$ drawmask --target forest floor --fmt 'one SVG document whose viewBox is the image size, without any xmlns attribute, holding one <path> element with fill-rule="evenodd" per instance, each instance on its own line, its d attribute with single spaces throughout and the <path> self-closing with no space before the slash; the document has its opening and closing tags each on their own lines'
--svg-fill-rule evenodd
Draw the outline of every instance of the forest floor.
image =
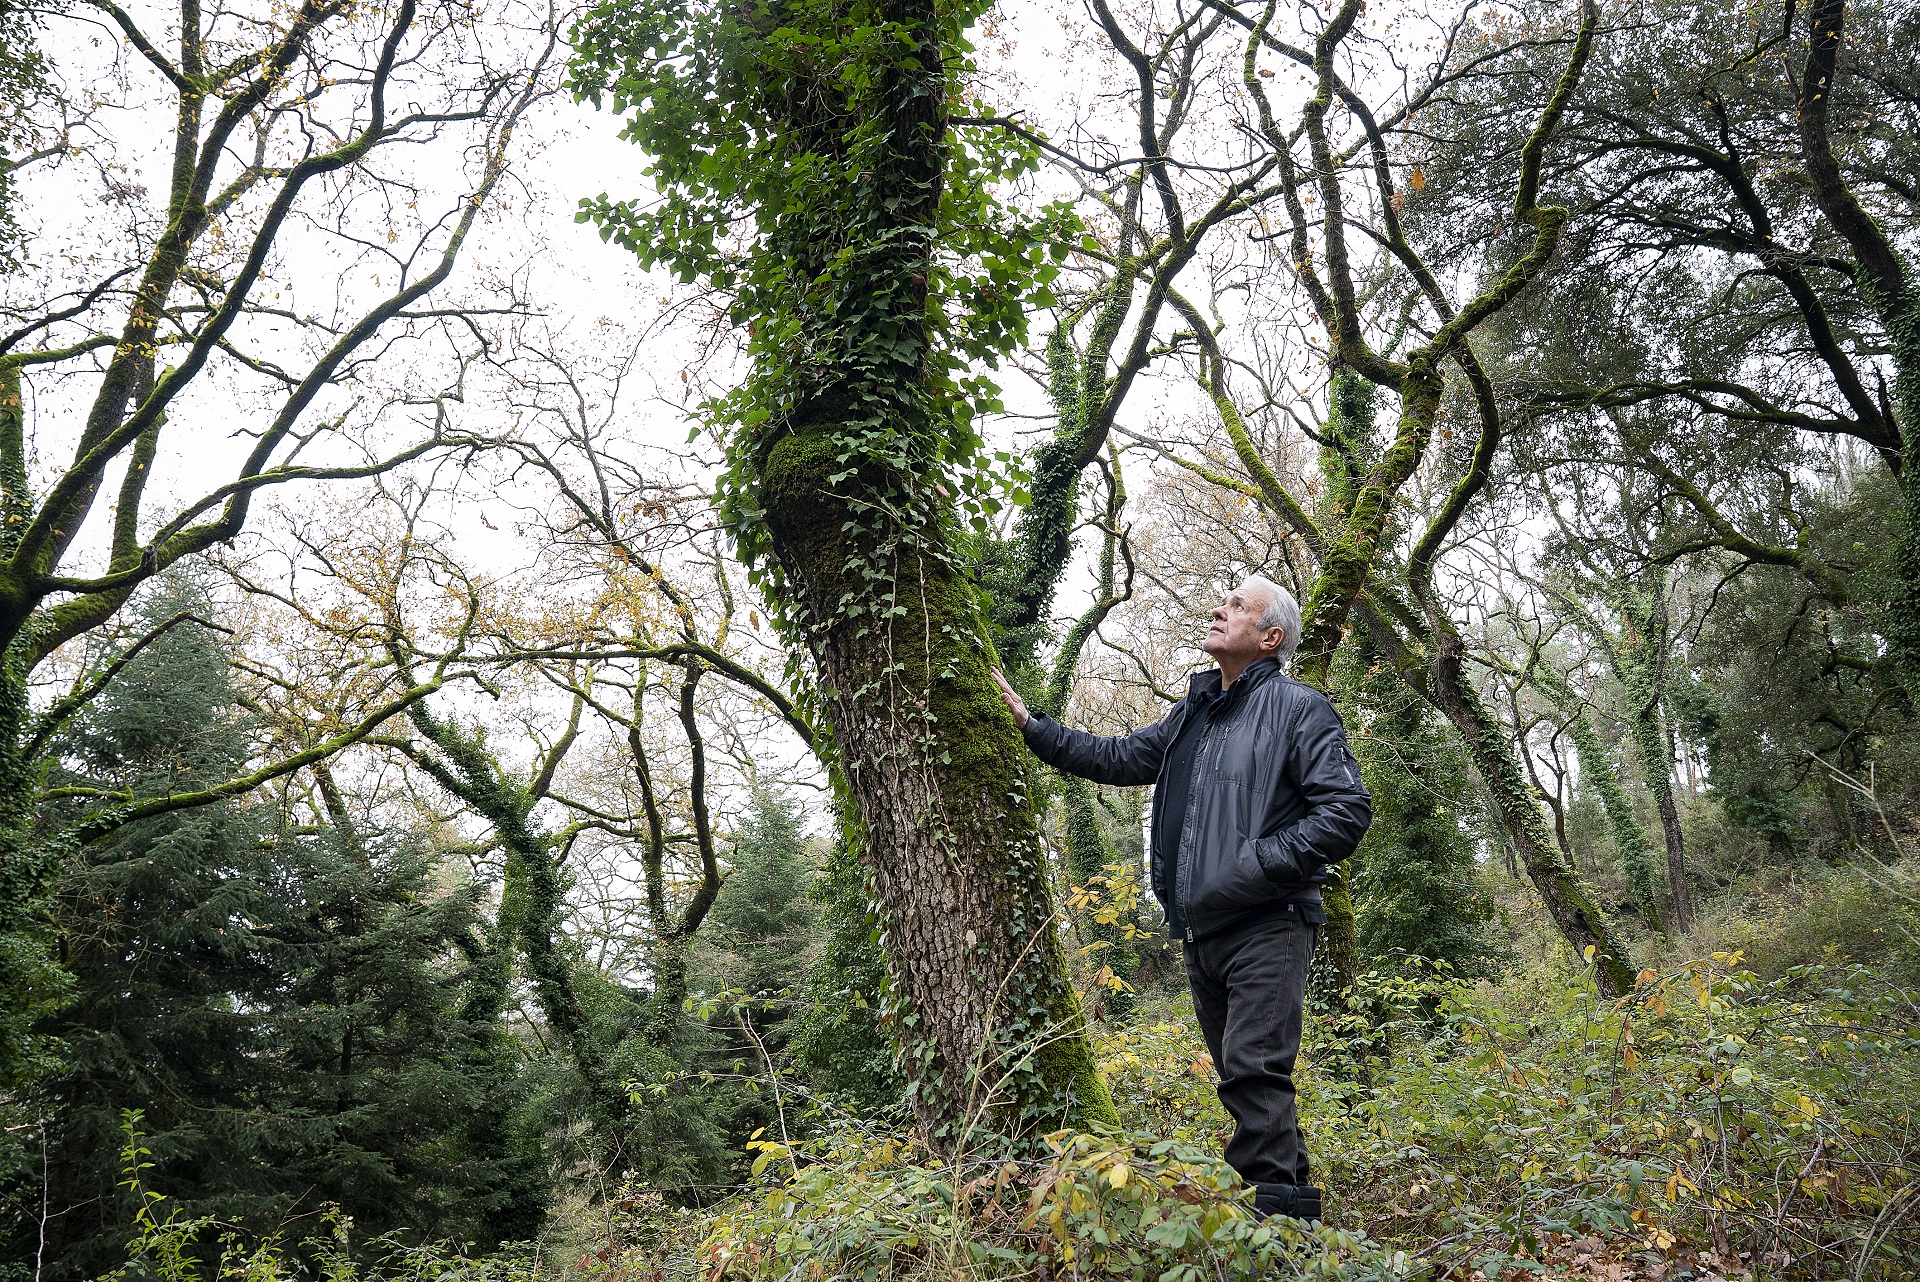
<svg viewBox="0 0 1920 1282">
<path fill-rule="evenodd" d="M 1099 1051 L 1127 1129 L 1119 1133 L 1058 1133 L 1039 1153 L 932 1158 L 908 1135 L 839 1124 L 791 1146 L 758 1140 L 754 1187 L 716 1206 L 689 1212 L 640 1196 L 628 1221 L 567 1262 L 571 1276 L 637 1282 L 673 1279 L 1158 1279 L 1163 1282 L 1262 1277 L 1509 1279 L 1688 1282 L 1920 1277 L 1920 1009 L 1894 966 L 1853 964 L 1844 948 L 1915 930 L 1920 914 L 1867 885 L 1837 911 L 1830 892 L 1710 921 L 1682 945 L 1650 947 L 1637 991 L 1620 1001 L 1600 1001 L 1573 960 L 1545 947 L 1494 983 L 1464 984 L 1422 968 L 1371 977 L 1349 1010 L 1312 1019 L 1300 1075 L 1302 1117 L 1328 1201 L 1327 1225 L 1255 1224 L 1218 1152 L 1231 1129 L 1184 995 L 1147 996 L 1129 1024 L 1103 1029 Z"/>
</svg>

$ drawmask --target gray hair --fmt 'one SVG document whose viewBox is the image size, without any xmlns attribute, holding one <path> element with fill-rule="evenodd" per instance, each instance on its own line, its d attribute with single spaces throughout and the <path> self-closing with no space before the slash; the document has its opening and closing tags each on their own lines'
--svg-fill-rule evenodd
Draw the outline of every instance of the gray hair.
<svg viewBox="0 0 1920 1282">
<path fill-rule="evenodd" d="M 1291 593 L 1279 585 L 1259 574 L 1249 574 L 1242 586 L 1251 586 L 1267 593 L 1267 605 L 1259 620 L 1260 628 L 1281 628 L 1285 632 L 1276 657 L 1284 666 L 1294 657 L 1300 643 L 1301 615 L 1299 604 Z"/>
</svg>

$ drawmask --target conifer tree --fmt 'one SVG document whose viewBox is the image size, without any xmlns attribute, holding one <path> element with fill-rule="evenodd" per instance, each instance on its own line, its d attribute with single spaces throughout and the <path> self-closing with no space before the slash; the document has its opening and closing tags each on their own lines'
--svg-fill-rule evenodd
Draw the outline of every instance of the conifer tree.
<svg viewBox="0 0 1920 1282">
<path fill-rule="evenodd" d="M 437 859 L 424 841 L 334 825 L 290 832 L 277 808 L 226 803 L 145 819 L 73 854 L 58 883 L 56 916 L 62 963 L 75 978 L 71 1000 L 35 1030 L 61 1046 L 65 1061 L 27 1100 L 40 1125 L 15 1131 L 9 1159 L 16 1191 L 4 1231 L 13 1254 L 43 1259 L 46 1280 L 95 1278 L 120 1264 L 133 1226 L 119 1159 L 124 1118 L 134 1110 L 153 1163 L 146 1180 L 182 1213 L 270 1231 L 297 1211 L 296 1240 L 323 1203 L 339 1204 L 363 1237 L 391 1231 L 490 1243 L 533 1235 L 544 1211 L 538 1145 L 515 1124 L 521 1057 L 485 990 L 487 968 L 467 963 L 459 948 L 483 928 L 472 888 L 436 891 Z M 58 747 L 61 770 L 75 780 L 130 789 L 136 800 L 227 776 L 249 757 L 248 727 L 229 684 L 229 659 L 216 632 L 192 622 L 172 629 L 133 658 Z M 183 612 L 206 618 L 209 604 L 191 584 L 167 583 L 138 609 L 146 629 Z"/>
<path fill-rule="evenodd" d="M 878 1014 L 888 1005 L 889 981 L 880 925 L 874 912 L 865 872 L 844 839 L 828 855 L 826 865 L 810 892 L 820 909 L 821 951 L 806 980 L 806 1007 L 796 1019 L 790 1038 L 790 1051 L 813 1091 L 850 1112 L 871 1118 L 903 1105 L 906 1086 L 894 1056 L 894 1043 Z"/>
<path fill-rule="evenodd" d="M 1356 738 L 1354 749 L 1374 801 L 1373 821 L 1356 857 L 1353 881 L 1358 951 L 1364 967 L 1383 968 L 1406 956 L 1445 963 L 1457 977 L 1480 978 L 1497 970 L 1498 954 L 1488 935 L 1493 906 L 1479 884 L 1470 819 L 1475 810 L 1465 752 L 1418 696 L 1390 678 L 1378 677 L 1361 685 L 1361 696 L 1374 704 L 1365 734 Z"/>
<path fill-rule="evenodd" d="M 765 790 L 756 790 L 735 838 L 730 871 L 712 911 L 706 966 L 723 985 L 758 999 L 762 1022 L 776 1023 L 784 1019 L 791 1004 L 784 997 L 805 970 L 819 908 L 808 896 L 814 874 L 801 810 L 792 801 Z"/>
</svg>

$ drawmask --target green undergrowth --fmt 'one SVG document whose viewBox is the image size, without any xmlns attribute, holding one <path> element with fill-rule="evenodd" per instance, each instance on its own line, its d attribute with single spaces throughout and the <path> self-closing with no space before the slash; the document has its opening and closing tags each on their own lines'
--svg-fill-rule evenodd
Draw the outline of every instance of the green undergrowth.
<svg viewBox="0 0 1920 1282">
<path fill-rule="evenodd" d="M 1888 863 L 1864 854 L 1843 865 L 1789 865 L 1740 897 L 1739 903 L 1711 916 L 1698 932 L 1722 951 L 1745 951 L 1760 974 L 1772 979 L 1802 964 L 1865 966 L 1906 989 L 1920 989 L 1920 852 Z"/>
<path fill-rule="evenodd" d="M 759 1186 L 717 1209 L 690 1215 L 643 1197 L 632 1201 L 636 1214 L 621 1228 L 617 1251 L 583 1254 L 577 1276 L 665 1282 L 669 1279 L 835 1280 L 1149 1278 L 1172 1282 L 1255 1277 L 1388 1278 L 1403 1276 L 1404 1266 L 1359 1233 L 1291 1220 L 1254 1221 L 1247 1193 L 1214 1148 L 1133 1133 L 1062 1131 L 1049 1136 L 1042 1153 L 1006 1160 L 983 1154 L 936 1158 L 906 1138 L 844 1128 L 803 1146 L 756 1140 Z"/>
<path fill-rule="evenodd" d="M 1414 1001 L 1424 983 L 1404 983 L 1388 1020 L 1393 1060 L 1362 1076 L 1311 1075 L 1303 1101 L 1315 1153 L 1342 1223 L 1365 1225 L 1380 1242 L 1405 1250 L 1435 1276 L 1555 1274 L 1578 1256 L 1610 1258 L 1643 1277 L 1911 1278 L 1920 1267 L 1920 1136 L 1920 1013 L 1909 995 L 1864 967 L 1806 965 L 1762 981 L 1736 951 L 1642 971 L 1635 992 L 1619 1002 L 1599 1003 L 1585 985 L 1546 968 L 1517 974 L 1496 989 L 1433 985 L 1430 1016 Z"/>
<path fill-rule="evenodd" d="M 678 1212 L 639 1196 L 604 1245 L 576 1256 L 575 1275 L 622 1279 L 1157 1279 L 1161 1282 L 1289 1277 L 1897 1278 L 1920 1272 L 1920 1116 L 1920 1006 L 1873 971 L 1841 964 L 1802 966 L 1763 980 L 1734 952 L 1646 970 L 1628 999 L 1602 1003 L 1577 972 L 1544 964 L 1475 986 L 1423 969 L 1369 978 L 1352 1012 L 1317 1023 L 1301 1072 L 1302 1105 L 1318 1178 L 1328 1187 L 1329 1227 L 1251 1220 L 1244 1193 L 1217 1155 L 1231 1125 L 1214 1097 L 1212 1070 L 1189 1013 L 1164 1001 L 1101 1038 L 1098 1052 L 1128 1131 L 1057 1133 L 1039 1156 L 934 1158 L 905 1136 L 841 1127 L 800 1144 L 758 1139 L 751 1187 L 706 1212 Z M 1369 1061 L 1340 1052 L 1353 1044 L 1370 1048 Z"/>
<path fill-rule="evenodd" d="M 122 1185 L 134 1198 L 133 1234 L 127 1244 L 127 1261 L 99 1282 L 456 1282 L 533 1282 L 550 1275 L 529 1246 L 514 1246 L 476 1257 L 449 1243 L 414 1243 L 397 1234 L 360 1240 L 352 1220 L 336 1206 L 320 1206 L 311 1213 L 325 1231 L 294 1234 L 292 1222 L 279 1231 L 260 1235 L 214 1217 L 185 1217 L 172 1199 L 150 1188 L 146 1178 L 153 1165 L 138 1111 L 123 1117 Z"/>
</svg>

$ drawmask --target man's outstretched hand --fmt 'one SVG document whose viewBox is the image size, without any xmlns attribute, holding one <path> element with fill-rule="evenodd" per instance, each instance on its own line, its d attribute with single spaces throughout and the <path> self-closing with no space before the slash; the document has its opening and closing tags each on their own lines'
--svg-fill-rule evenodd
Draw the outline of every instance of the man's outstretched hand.
<svg viewBox="0 0 1920 1282">
<path fill-rule="evenodd" d="M 1024 730 L 1029 720 L 1030 714 L 1023 700 L 1011 687 L 998 669 L 990 669 L 990 673 L 1004 701 L 1009 708 L 1018 727 Z"/>
</svg>

